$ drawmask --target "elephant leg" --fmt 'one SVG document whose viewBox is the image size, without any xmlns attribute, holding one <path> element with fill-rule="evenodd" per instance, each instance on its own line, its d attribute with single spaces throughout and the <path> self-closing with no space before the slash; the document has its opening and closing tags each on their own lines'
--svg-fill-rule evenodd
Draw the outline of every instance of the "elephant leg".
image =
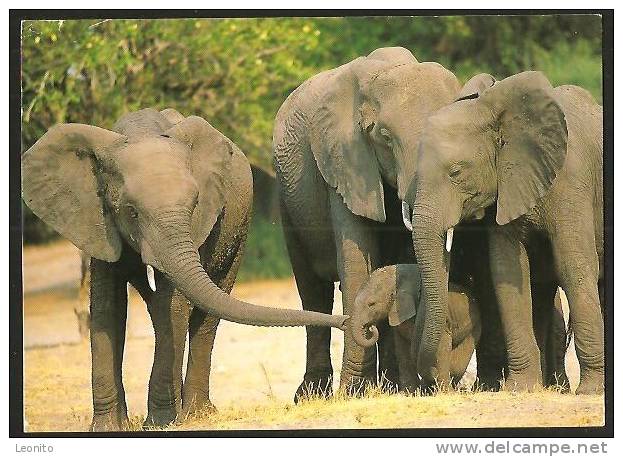
<svg viewBox="0 0 623 457">
<path fill-rule="evenodd" d="M 489 238 L 490 246 L 491 271 L 497 299 L 500 309 L 501 320 L 505 338 L 509 371 L 505 383 L 505 389 L 510 390 L 518 389 L 522 390 L 531 389 L 542 384 L 542 378 L 540 362 L 540 352 L 535 337 L 532 324 L 532 306 L 530 282 L 530 270 L 528 257 L 525 246 L 519 239 L 515 231 L 500 227 L 491 229 Z"/>
<path fill-rule="evenodd" d="M 573 330 L 576 352 L 580 367 L 580 381 L 576 394 L 602 393 L 604 389 L 604 326 L 601 309 L 598 287 L 598 275 L 599 269 L 594 235 L 592 227 L 579 227 L 575 224 L 567 226 L 574 229 L 556 230 L 552 240 L 555 262 L 561 285 L 568 299 L 570 314 L 570 325 Z M 585 217 L 591 213 L 589 208 L 585 208 L 581 213 Z"/>
<path fill-rule="evenodd" d="M 81 256 L 81 276 L 78 300 L 74 309 L 78 324 L 79 335 L 85 340 L 89 337 L 90 319 L 90 284 L 91 280 L 90 261 L 90 257 L 82 253 Z"/>
<path fill-rule="evenodd" d="M 451 350 L 450 357 L 450 372 L 452 385 L 455 389 L 464 375 L 470 362 L 473 353 L 475 348 L 475 341 L 473 335 L 468 335 L 467 337 Z"/>
<path fill-rule="evenodd" d="M 189 330 L 189 351 L 186 375 L 183 387 L 183 411 L 182 415 L 184 419 L 198 411 L 207 412 L 217 411 L 210 399 L 210 388 L 211 360 L 217 329 L 220 319 L 205 313 L 194 306 L 190 317 Z M 229 294 L 233 288 L 241 262 L 246 242 L 246 234 L 237 247 L 234 259 L 228 269 L 218 277 L 214 279 L 216 285 L 225 292 Z M 202 263 L 207 262 L 206 256 L 210 255 L 206 250 L 202 250 Z"/>
<path fill-rule="evenodd" d="M 507 369 L 506 350 L 499 309 L 491 276 L 489 262 L 477 262 L 473 269 L 474 285 L 473 292 L 479 308 L 481 319 L 481 335 L 476 344 L 477 376 L 478 388 L 486 390 L 499 390 L 504 374 Z M 488 243 L 484 242 L 482 247 L 481 254 L 484 250 L 488 255 Z"/>
<path fill-rule="evenodd" d="M 384 390 L 391 392 L 397 391 L 399 387 L 399 370 L 396 351 L 395 340 L 392 329 L 386 320 L 376 325 L 379 331 L 378 350 L 378 366 L 379 382 Z"/>
<path fill-rule="evenodd" d="M 184 351 L 190 311 L 186 298 L 174 289 L 174 285 L 159 272 L 155 270 L 157 291 L 151 294 L 148 304 L 148 308 L 154 327 L 155 339 L 154 360 L 149 383 L 147 416 L 143 425 L 145 428 L 154 427 L 163 427 L 172 423 L 179 417 L 182 406 L 182 370 Z"/>
<path fill-rule="evenodd" d="M 334 283 L 321 278 L 314 272 L 305 250 L 292 227 L 287 211 L 282 207 L 281 213 L 286 243 L 298 291 L 304 310 L 332 314 L 334 292 Z M 327 398 L 331 396 L 333 391 L 333 371 L 330 354 L 331 329 L 327 327 L 306 326 L 306 369 L 303 380 L 298 387 L 294 396 L 294 402 L 298 403 L 301 398 L 309 396 L 321 396 Z"/>
<path fill-rule="evenodd" d="M 350 315 L 353 309 L 354 300 L 360 288 L 369 277 L 370 273 L 378 266 L 378 246 L 369 222 L 363 218 L 352 214 L 345 205 L 340 196 L 333 192 L 330 196 L 330 203 L 332 220 L 336 245 L 338 273 L 342 293 L 343 311 L 344 315 Z M 340 389 L 344 391 L 349 395 L 357 395 L 363 393 L 367 386 L 376 382 L 377 374 L 377 352 L 375 347 L 365 349 L 357 345 L 352 337 L 352 333 L 349 329 L 344 335 L 344 351 L 342 369 L 340 379 Z"/>
<path fill-rule="evenodd" d="M 415 363 L 412 357 L 410 351 L 414 325 L 408 322 L 404 322 L 397 328 L 392 328 L 390 333 L 393 333 L 395 351 L 399 372 L 399 391 L 406 394 L 415 394 L 419 386 L 419 379 Z"/>
<path fill-rule="evenodd" d="M 127 311 L 127 283 L 117 264 L 107 262 L 96 259 L 92 259 L 90 268 L 91 272 L 90 299 L 91 329 L 90 333 L 92 364 L 93 418 L 90 429 L 94 431 L 113 431 L 126 430 L 128 426 L 127 408 L 122 380 L 122 369 Z"/>
<path fill-rule="evenodd" d="M 217 328 L 221 319 L 205 313 L 195 306 L 191 313 L 189 327 L 189 350 L 187 367 L 183 390 L 183 411 L 182 418 L 184 419 L 198 411 L 211 412 L 216 410 L 210 400 L 209 389 L 210 385 L 211 359 Z"/>
<path fill-rule="evenodd" d="M 533 315 L 533 327 L 535 336 L 540 353 L 540 357 L 541 369 L 543 377 L 543 384 L 548 386 L 548 380 L 550 376 L 552 368 L 548 363 L 547 350 L 551 336 L 550 331 L 552 326 L 554 298 L 557 284 L 549 282 L 541 283 L 532 281 L 531 286 L 531 292 Z"/>
</svg>

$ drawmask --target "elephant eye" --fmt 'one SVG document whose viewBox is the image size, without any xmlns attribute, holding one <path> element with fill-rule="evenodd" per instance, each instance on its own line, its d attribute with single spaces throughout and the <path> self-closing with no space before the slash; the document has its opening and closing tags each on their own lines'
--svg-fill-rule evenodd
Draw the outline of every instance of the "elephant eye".
<svg viewBox="0 0 623 457">
<path fill-rule="evenodd" d="M 455 179 L 459 176 L 461 172 L 461 168 L 457 165 L 453 165 L 455 166 L 450 167 L 448 174 L 450 178 Z"/>
<path fill-rule="evenodd" d="M 387 144 L 391 144 L 392 142 L 392 136 L 389 130 L 385 128 L 381 128 L 379 131 L 379 133 L 384 140 Z"/>
<path fill-rule="evenodd" d="M 138 218 L 138 212 L 135 207 L 131 205 L 127 205 L 127 208 L 129 216 L 134 219 Z"/>
</svg>

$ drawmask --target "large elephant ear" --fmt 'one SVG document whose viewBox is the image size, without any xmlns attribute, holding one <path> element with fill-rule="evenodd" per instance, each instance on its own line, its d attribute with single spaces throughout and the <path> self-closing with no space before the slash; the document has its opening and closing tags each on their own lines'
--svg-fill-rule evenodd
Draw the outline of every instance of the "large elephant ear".
<svg viewBox="0 0 623 457">
<path fill-rule="evenodd" d="M 205 242 L 223 209 L 225 202 L 225 191 L 229 178 L 231 170 L 232 155 L 234 151 L 232 144 L 227 138 L 202 118 L 197 116 L 189 116 L 164 133 L 188 145 L 191 151 L 191 170 L 199 188 L 198 202 L 192 216 L 191 229 L 191 238 L 197 248 Z"/>
<path fill-rule="evenodd" d="M 502 80 L 484 92 L 480 99 L 488 105 L 496 119 L 497 137 L 497 169 L 498 189 L 496 221 L 500 224 L 506 224 L 531 210 L 548 191 L 565 162 L 567 150 L 567 127 L 564 113 L 554 96 L 554 90 L 545 76 L 539 72 L 524 72 Z"/>
<path fill-rule="evenodd" d="M 94 126 L 79 124 L 61 124 L 52 128 L 22 155 L 22 195 L 27 206 L 40 218 L 63 236 L 73 242 L 77 247 L 93 257 L 106 261 L 113 262 L 119 259 L 122 246 L 121 239 L 112 216 L 105 205 L 98 182 L 97 170 L 98 170 L 97 158 L 126 140 L 125 136 Z"/>
<path fill-rule="evenodd" d="M 386 217 L 385 213 L 382 180 L 374 150 L 364 134 L 364 130 L 371 125 L 370 117 L 373 111 L 369 105 L 364 103 L 360 87 L 360 74 L 365 72 L 366 58 L 360 58 L 334 70 L 328 77 L 323 86 L 324 91 L 318 101 L 318 107 L 312 117 L 311 121 L 310 142 L 312 151 L 322 176 L 329 185 L 335 188 L 342 197 L 349 210 L 355 214 L 383 223 Z M 376 60 L 373 68 L 378 67 L 381 61 Z"/>
<path fill-rule="evenodd" d="M 463 100 L 476 98 L 480 96 L 483 91 L 491 87 L 495 84 L 496 80 L 491 74 L 481 73 L 474 76 L 467 81 L 459 93 L 459 94 L 455 101 L 459 101 Z"/>
</svg>

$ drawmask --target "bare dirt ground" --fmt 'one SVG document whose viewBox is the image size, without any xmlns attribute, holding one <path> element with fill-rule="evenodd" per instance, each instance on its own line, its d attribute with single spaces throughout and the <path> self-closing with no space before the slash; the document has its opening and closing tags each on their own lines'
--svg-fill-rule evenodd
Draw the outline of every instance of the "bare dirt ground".
<svg viewBox="0 0 623 457">
<path fill-rule="evenodd" d="M 254 429 L 347 428 L 457 427 L 598 426 L 604 424 L 604 402 L 602 396 L 577 396 L 548 391 L 529 394 L 495 393 L 453 393 L 427 397 L 406 397 L 375 392 L 363 399 L 335 399 L 328 401 L 311 400 L 297 406 L 292 405 L 292 396 L 304 372 L 305 332 L 303 328 L 259 328 L 221 322 L 217 334 L 211 381 L 211 398 L 219 410 L 217 414 L 196 416 L 176 428 L 185 429 Z M 89 343 L 80 339 L 74 309 L 78 297 L 79 257 L 77 249 L 67 242 L 63 241 L 42 247 L 30 247 L 24 250 L 24 345 L 25 349 L 24 384 L 26 431 L 82 431 L 88 429 L 91 413 L 90 364 Z M 146 410 L 146 390 L 153 357 L 153 334 L 145 306 L 134 291 L 130 289 L 130 305 L 124 365 L 124 383 L 132 423 L 139 427 Z M 233 292 L 235 296 L 259 304 L 270 304 L 297 309 L 300 303 L 293 279 L 236 285 Z M 341 366 L 342 333 L 333 329 L 332 354 L 334 370 L 338 373 Z M 570 350 L 567 356 L 567 369 L 574 389 L 577 382 L 578 370 L 574 352 Z M 341 311 L 340 294 L 336 291 L 335 313 Z"/>
</svg>

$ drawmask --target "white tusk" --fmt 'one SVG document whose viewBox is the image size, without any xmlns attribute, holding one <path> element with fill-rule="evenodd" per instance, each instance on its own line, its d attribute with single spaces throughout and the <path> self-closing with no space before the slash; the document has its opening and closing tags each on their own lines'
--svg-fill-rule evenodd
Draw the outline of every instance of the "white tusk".
<svg viewBox="0 0 623 457">
<path fill-rule="evenodd" d="M 454 227 L 448 229 L 447 233 L 446 242 L 446 251 L 449 252 L 450 252 L 452 247 L 453 237 Z"/>
<path fill-rule="evenodd" d="M 411 220 L 410 208 L 408 203 L 404 201 L 402 201 L 402 214 L 403 222 L 405 226 L 408 230 L 412 232 L 413 228 Z"/>
<path fill-rule="evenodd" d="M 156 286 L 154 270 L 152 266 L 151 265 L 147 265 L 146 270 L 147 268 L 147 277 L 149 285 L 152 291 L 156 292 Z"/>
</svg>

